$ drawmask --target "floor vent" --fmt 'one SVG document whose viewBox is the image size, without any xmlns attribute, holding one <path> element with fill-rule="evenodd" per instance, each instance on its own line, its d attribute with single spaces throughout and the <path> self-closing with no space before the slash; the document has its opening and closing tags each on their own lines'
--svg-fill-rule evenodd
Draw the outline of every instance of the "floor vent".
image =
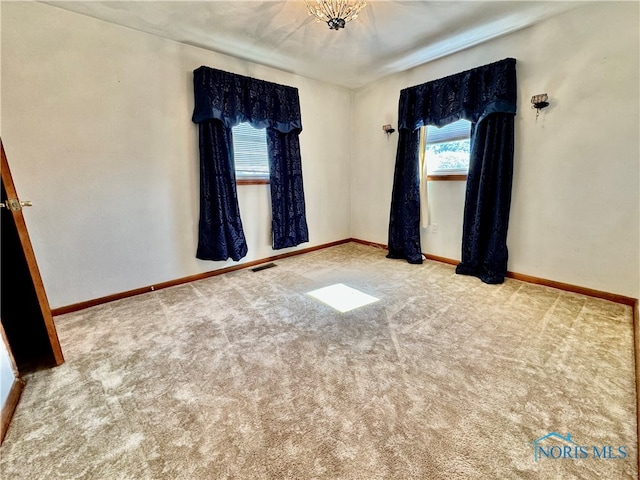
<svg viewBox="0 0 640 480">
<path fill-rule="evenodd" d="M 278 266 L 274 263 L 268 263 L 251 269 L 251 271 L 256 272 L 266 269 Z"/>
</svg>

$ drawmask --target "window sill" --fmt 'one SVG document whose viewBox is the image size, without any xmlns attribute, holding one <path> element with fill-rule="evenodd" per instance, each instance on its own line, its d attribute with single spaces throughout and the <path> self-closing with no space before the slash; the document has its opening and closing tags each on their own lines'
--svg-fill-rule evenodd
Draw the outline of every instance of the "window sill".
<svg viewBox="0 0 640 480">
<path fill-rule="evenodd" d="M 250 179 L 252 178 L 248 178 L 244 179 L 236 179 L 236 184 L 239 185 L 261 185 L 268 184 L 270 183 L 269 179 L 265 178 L 258 178 Z"/>
<path fill-rule="evenodd" d="M 427 181 L 467 181 L 467 174 L 446 174 L 444 175 L 427 175 Z"/>
</svg>

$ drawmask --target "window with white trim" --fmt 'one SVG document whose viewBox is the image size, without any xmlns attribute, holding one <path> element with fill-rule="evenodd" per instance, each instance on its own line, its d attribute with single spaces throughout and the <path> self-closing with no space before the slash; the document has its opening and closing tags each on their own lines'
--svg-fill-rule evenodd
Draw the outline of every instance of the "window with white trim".
<svg viewBox="0 0 640 480">
<path fill-rule="evenodd" d="M 422 135 L 426 136 L 423 143 L 424 147 L 424 161 L 427 177 L 462 175 L 468 174 L 470 151 L 470 140 L 471 122 L 461 119 L 440 128 L 433 126 L 423 127 Z"/>
<path fill-rule="evenodd" d="M 256 129 L 248 123 L 244 122 L 232 127 L 232 131 L 236 179 L 238 183 L 268 183 L 269 179 L 269 172 L 268 155 L 266 135 L 266 129 Z"/>
</svg>

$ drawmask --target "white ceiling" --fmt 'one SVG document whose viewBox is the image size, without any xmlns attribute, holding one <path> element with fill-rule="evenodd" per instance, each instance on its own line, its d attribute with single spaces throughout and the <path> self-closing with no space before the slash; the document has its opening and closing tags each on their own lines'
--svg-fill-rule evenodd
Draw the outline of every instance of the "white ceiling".
<svg viewBox="0 0 640 480">
<path fill-rule="evenodd" d="M 357 19 L 347 24 L 344 30 L 334 31 L 308 15 L 304 1 L 216 1 L 90 1 L 48 1 L 44 3 L 156 35 L 283 70 L 354 89 L 389 74 L 407 69 L 525 27 L 583 4 L 585 2 L 539 1 L 412 1 L 370 0 Z"/>
</svg>

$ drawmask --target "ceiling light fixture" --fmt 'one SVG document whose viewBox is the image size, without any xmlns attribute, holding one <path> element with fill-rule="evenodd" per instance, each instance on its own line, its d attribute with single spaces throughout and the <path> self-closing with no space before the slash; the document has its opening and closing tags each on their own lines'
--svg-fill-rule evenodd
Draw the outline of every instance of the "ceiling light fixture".
<svg viewBox="0 0 640 480">
<path fill-rule="evenodd" d="M 305 1 L 310 15 L 316 17 L 316 21 L 327 23 L 330 29 L 334 30 L 338 30 L 345 27 L 345 24 L 356 18 L 358 14 L 366 4 L 366 1 L 361 0 L 355 1 L 317 0 L 314 2 Z"/>
</svg>

